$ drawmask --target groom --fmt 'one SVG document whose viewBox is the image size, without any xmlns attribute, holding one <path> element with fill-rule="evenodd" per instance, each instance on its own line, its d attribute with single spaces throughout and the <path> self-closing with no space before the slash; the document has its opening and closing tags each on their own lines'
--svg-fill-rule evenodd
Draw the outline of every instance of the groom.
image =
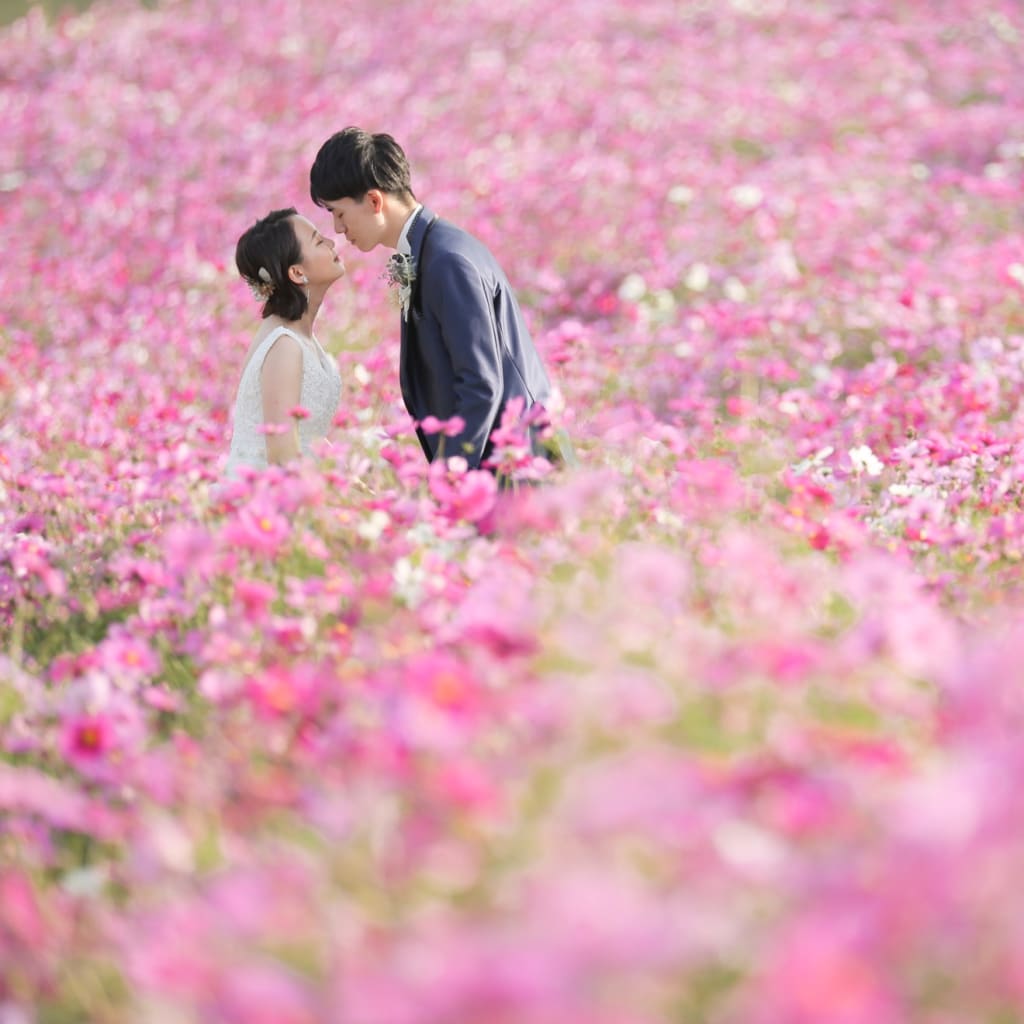
<svg viewBox="0 0 1024 1024">
<path fill-rule="evenodd" d="M 405 406 L 417 424 L 418 438 L 428 460 L 460 454 L 477 469 L 491 454 L 491 437 L 509 400 L 522 397 L 525 411 L 548 402 L 551 387 L 507 278 L 489 250 L 473 236 L 437 216 L 415 200 L 407 156 L 391 136 L 350 127 L 333 135 L 321 146 L 309 175 L 312 201 L 332 213 L 335 231 L 365 253 L 380 245 L 397 250 L 389 262 L 389 279 L 397 284 L 402 305 L 400 383 Z M 421 423 L 429 417 L 444 421 L 457 416 L 465 423 L 454 438 L 426 432 Z M 535 428 L 530 429 L 534 454 L 545 454 Z"/>
</svg>

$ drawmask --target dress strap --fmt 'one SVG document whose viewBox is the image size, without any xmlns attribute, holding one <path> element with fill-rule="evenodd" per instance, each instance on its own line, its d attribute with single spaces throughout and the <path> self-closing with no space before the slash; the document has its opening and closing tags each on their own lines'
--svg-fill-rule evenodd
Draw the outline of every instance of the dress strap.
<svg viewBox="0 0 1024 1024">
<path fill-rule="evenodd" d="M 287 334 L 294 338 L 301 346 L 306 347 L 304 338 L 290 328 L 284 325 L 279 325 L 271 330 L 261 343 L 261 348 L 265 345 L 268 347 L 282 335 Z"/>
<path fill-rule="evenodd" d="M 300 336 L 295 332 L 286 326 L 280 325 L 271 330 L 261 342 L 249 361 L 247 372 L 250 366 L 257 372 L 261 372 L 263 363 L 273 345 L 282 335 L 287 334 L 296 340 L 304 354 L 307 347 Z"/>
</svg>

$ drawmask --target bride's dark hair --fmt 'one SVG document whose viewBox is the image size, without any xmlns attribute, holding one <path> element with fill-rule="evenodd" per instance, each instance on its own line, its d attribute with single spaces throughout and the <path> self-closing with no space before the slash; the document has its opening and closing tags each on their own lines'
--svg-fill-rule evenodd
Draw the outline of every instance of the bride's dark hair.
<svg viewBox="0 0 1024 1024">
<path fill-rule="evenodd" d="M 308 307 L 308 299 L 303 289 L 291 280 L 287 272 L 291 266 L 302 261 L 301 246 L 290 219 L 298 214 L 295 207 L 273 211 L 244 232 L 236 245 L 235 261 L 239 273 L 257 296 L 265 300 L 262 310 L 263 319 L 275 314 L 287 321 L 296 321 L 304 315 Z"/>
</svg>

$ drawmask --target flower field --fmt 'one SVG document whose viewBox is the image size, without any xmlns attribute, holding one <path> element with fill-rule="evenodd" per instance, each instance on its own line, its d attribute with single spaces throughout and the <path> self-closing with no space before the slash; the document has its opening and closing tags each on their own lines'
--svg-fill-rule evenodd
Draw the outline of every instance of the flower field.
<svg viewBox="0 0 1024 1024">
<path fill-rule="evenodd" d="M 152 9 L 115 1 L 52 22 L 31 14 L 0 34 L 0 1024 L 1010 1024 L 1024 1019 L 1024 408 L 1024 8 L 1015 0 L 458 0 L 435 5 L 403 0 L 169 0 Z M 341 248 L 349 273 L 329 294 L 317 331 L 343 370 L 342 404 L 322 460 L 223 485 L 235 382 L 258 314 L 231 261 L 238 234 L 270 209 L 291 205 L 329 231 L 308 197 L 308 169 L 322 140 L 349 123 L 393 134 L 409 153 L 418 198 L 486 241 L 509 273 L 559 392 L 579 463 L 540 486 L 496 494 L 491 476 L 426 467 L 398 394 L 398 324 L 381 277 L 386 253 Z"/>
</svg>

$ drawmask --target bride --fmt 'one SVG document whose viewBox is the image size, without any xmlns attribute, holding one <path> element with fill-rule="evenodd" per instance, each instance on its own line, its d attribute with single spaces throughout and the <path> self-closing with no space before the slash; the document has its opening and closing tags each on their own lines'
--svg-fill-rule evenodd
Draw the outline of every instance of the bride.
<svg viewBox="0 0 1024 1024">
<path fill-rule="evenodd" d="M 262 323 L 249 348 L 243 367 L 234 407 L 233 432 L 225 474 L 236 477 L 241 466 L 263 469 L 311 453 L 312 443 L 328 434 L 340 397 L 341 381 L 336 361 L 326 353 L 314 335 L 314 324 L 327 289 L 346 272 L 332 240 L 322 237 L 311 222 L 292 208 L 274 211 L 257 222 L 242 235 L 236 246 L 236 267 L 262 304 Z"/>
</svg>

